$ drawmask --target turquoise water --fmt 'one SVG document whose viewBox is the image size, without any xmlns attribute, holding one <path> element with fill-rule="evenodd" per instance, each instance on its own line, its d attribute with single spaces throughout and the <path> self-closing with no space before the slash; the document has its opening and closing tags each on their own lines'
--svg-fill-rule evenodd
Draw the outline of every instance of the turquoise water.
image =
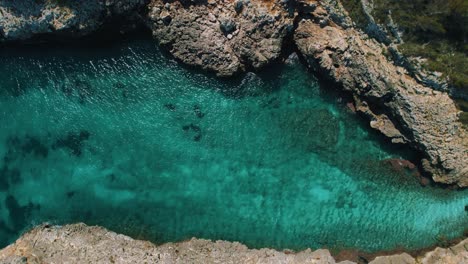
<svg viewBox="0 0 468 264">
<path fill-rule="evenodd" d="M 25 229 L 45 221 L 59 224 L 82 221 L 89 224 L 99 224 L 116 231 L 157 242 L 178 241 L 193 237 L 239 241 L 249 246 L 300 249 L 308 247 L 351 248 L 373 251 L 402 246 L 415 249 L 436 243 L 436 237 L 459 237 L 468 226 L 468 216 L 463 207 L 468 203 L 468 191 L 453 192 L 431 187 L 422 187 L 408 173 L 395 170 L 384 160 L 409 155 L 380 143 L 378 138 L 330 92 L 330 87 L 321 87 L 299 64 L 267 69 L 263 75 L 248 74 L 236 80 L 224 81 L 185 69 L 161 54 L 150 41 L 139 40 L 114 45 L 110 48 L 38 48 L 34 51 L 5 49 L 0 52 L 0 245 L 4 246 L 18 237 Z"/>
</svg>

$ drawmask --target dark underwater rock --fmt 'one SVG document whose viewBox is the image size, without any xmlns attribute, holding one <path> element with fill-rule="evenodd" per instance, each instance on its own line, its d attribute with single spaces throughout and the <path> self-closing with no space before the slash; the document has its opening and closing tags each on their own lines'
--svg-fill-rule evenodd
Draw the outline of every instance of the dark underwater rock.
<svg viewBox="0 0 468 264">
<path fill-rule="evenodd" d="M 198 118 L 202 118 L 206 115 L 201 111 L 200 106 L 196 105 L 195 105 L 193 109 L 195 114 Z"/>
<path fill-rule="evenodd" d="M 169 110 L 171 111 L 175 111 L 177 109 L 176 105 L 175 105 L 171 103 L 167 103 L 169 104 L 165 104 L 164 107 Z"/>
<path fill-rule="evenodd" d="M 186 125 L 182 126 L 183 131 L 188 132 L 192 131 L 195 135 L 194 134 L 193 140 L 197 142 L 201 140 L 202 136 L 201 129 L 198 125 L 192 124 L 188 124 L 190 125 Z"/>
<path fill-rule="evenodd" d="M 197 142 L 201 140 L 202 136 L 201 134 L 196 134 L 198 135 L 195 135 L 193 139 L 195 139 L 193 140 Z"/>
<path fill-rule="evenodd" d="M 418 168 L 415 164 L 410 161 L 402 159 L 387 159 L 382 162 L 384 162 L 390 165 L 393 170 L 398 173 L 403 174 L 409 175 L 417 179 L 422 186 L 426 186 L 430 184 L 431 182 L 428 178 L 424 177 L 420 172 Z"/>
<path fill-rule="evenodd" d="M 21 206 L 13 195 L 7 195 L 6 199 L 5 200 L 5 206 L 9 212 L 10 219 L 13 224 L 14 230 L 18 231 L 19 230 L 25 227 L 27 223 L 29 215 L 31 214 L 33 210 L 39 210 L 40 206 L 39 205 L 35 205 L 31 202 L 25 206 Z"/>
<path fill-rule="evenodd" d="M 8 171 L 9 170 L 5 167 L 3 167 L 0 171 L 0 191 L 4 191 L 8 190 L 9 186 L 10 186 L 7 175 Z"/>
<path fill-rule="evenodd" d="M 48 154 L 49 149 L 47 145 L 43 143 L 38 137 L 32 136 L 25 136 L 24 138 L 16 137 L 16 136 L 8 139 L 7 144 L 9 150 L 7 154 L 4 159 L 7 163 L 9 159 L 14 159 L 16 155 L 20 154 L 23 155 L 27 154 L 31 154 L 37 157 L 46 158 Z"/>
<path fill-rule="evenodd" d="M 46 158 L 48 155 L 48 147 L 44 144 L 42 144 L 40 140 L 38 138 L 32 137 L 28 137 L 23 144 L 22 147 L 23 152 L 28 153 L 29 153 Z"/>
<path fill-rule="evenodd" d="M 82 149 L 84 145 L 84 141 L 88 140 L 90 136 L 90 134 L 87 130 L 83 130 L 78 133 L 74 132 L 69 132 L 67 136 L 59 139 L 53 144 L 53 149 L 60 148 L 68 148 L 71 152 L 74 155 L 78 157 L 82 155 Z"/>
</svg>

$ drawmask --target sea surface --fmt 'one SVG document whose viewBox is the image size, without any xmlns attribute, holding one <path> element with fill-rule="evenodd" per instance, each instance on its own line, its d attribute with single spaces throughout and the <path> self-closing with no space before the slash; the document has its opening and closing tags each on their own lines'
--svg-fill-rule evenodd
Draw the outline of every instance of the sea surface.
<svg viewBox="0 0 468 264">
<path fill-rule="evenodd" d="M 82 222 L 92 225 L 101 225 L 114 231 L 155 242 L 180 241 L 193 237 L 239 241 L 251 247 L 264 247 L 297 249 L 325 247 L 335 249 L 353 248 L 368 251 L 388 250 L 400 247 L 417 249 L 459 236 L 468 228 L 468 215 L 464 208 L 468 203 L 468 191 L 450 191 L 434 187 L 422 187 L 410 172 L 393 168 L 387 159 L 412 159 L 412 154 L 388 145 L 341 101 L 330 86 L 321 84 L 298 63 L 266 69 L 262 74 L 249 73 L 232 80 L 223 80 L 185 68 L 160 52 L 151 40 L 137 39 L 104 46 L 64 46 L 25 48 L 5 48 L 0 50 L 0 248 L 12 242 L 28 229 L 45 221 L 55 224 Z"/>
</svg>

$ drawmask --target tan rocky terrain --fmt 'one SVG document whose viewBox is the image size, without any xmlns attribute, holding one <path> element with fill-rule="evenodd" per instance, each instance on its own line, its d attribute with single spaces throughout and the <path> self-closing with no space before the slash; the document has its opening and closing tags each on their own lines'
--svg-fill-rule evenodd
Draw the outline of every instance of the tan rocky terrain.
<svg viewBox="0 0 468 264">
<path fill-rule="evenodd" d="M 219 76 L 231 76 L 240 72 L 260 69 L 281 59 L 286 46 L 296 46 L 300 55 L 313 72 L 336 83 L 354 98 L 355 108 L 369 119 L 371 127 L 380 131 L 394 143 L 407 144 L 421 154 L 420 167 L 430 174 L 435 182 L 468 187 L 468 138 L 466 130 L 459 121 L 460 112 L 446 92 L 435 90 L 418 82 L 405 68 L 395 65 L 388 54 L 397 52 L 395 47 L 381 43 L 358 30 L 337 0 L 228 0 L 191 1 L 185 0 L 166 1 L 160 0 L 90 1 L 85 4 L 80 1 L 54 1 L 50 0 L 13 2 L 2 0 L 0 4 L 0 41 L 20 40 L 43 35 L 66 35 L 79 36 L 91 33 L 110 21 L 123 20 L 144 22 L 152 31 L 155 40 L 164 47 L 176 58 L 186 64 L 214 72 Z"/>
<path fill-rule="evenodd" d="M 388 47 L 353 28 L 348 26 L 350 22 L 334 18 L 332 14 L 345 14 L 340 5 L 335 5 L 331 13 L 326 6 L 317 5 L 316 9 L 310 13 L 310 19 L 302 19 L 294 33 L 295 43 L 310 67 L 319 72 L 325 77 L 339 84 L 343 89 L 352 93 L 356 104 L 356 109 L 369 117 L 371 127 L 380 131 L 395 143 L 408 143 L 412 146 L 426 155 L 422 162 L 423 168 L 430 173 L 435 181 L 446 183 L 456 183 L 461 186 L 468 186 L 468 137 L 466 131 L 458 120 L 459 111 L 453 101 L 447 93 L 436 91 L 420 84 L 413 79 L 404 68 L 395 65 L 384 56 L 388 51 Z"/>
<path fill-rule="evenodd" d="M 300 252 L 284 251 L 279 251 L 271 249 L 250 249 L 240 243 L 223 241 L 212 241 L 194 238 L 187 241 L 176 243 L 167 243 L 159 246 L 146 241 L 136 240 L 129 237 L 112 232 L 100 227 L 87 226 L 83 224 L 74 224 L 63 226 L 51 226 L 45 225 L 39 226 L 26 233 L 13 244 L 0 251 L 0 263 L 9 263 L 13 264 L 20 263 L 286 263 L 343 264 L 355 262 L 345 260 L 338 262 L 331 255 L 329 251 L 324 249 L 313 251 L 309 249 Z M 372 264 L 387 264 L 394 263 L 455 264 L 468 263 L 468 238 L 455 246 L 446 249 L 438 248 L 415 258 L 406 253 L 377 257 L 369 262 Z"/>
<path fill-rule="evenodd" d="M 212 0 L 205 3 L 186 3 L 182 1 L 165 2 L 161 0 L 151 1 L 149 8 L 149 26 L 152 30 L 155 38 L 161 45 L 166 46 L 175 57 L 186 64 L 200 67 L 207 70 L 216 72 L 220 76 L 230 76 L 250 68 L 259 69 L 276 60 L 280 57 L 285 38 L 293 32 L 293 14 L 289 14 L 284 4 L 279 1 L 216 1 Z"/>
<path fill-rule="evenodd" d="M 251 70 L 259 70 L 272 63 L 281 60 L 286 46 L 295 46 L 301 57 L 313 73 L 332 81 L 354 99 L 354 108 L 368 118 L 370 127 L 378 130 L 396 144 L 406 144 L 422 154 L 421 166 L 437 182 L 468 187 L 468 136 L 466 130 L 458 120 L 459 111 L 447 93 L 435 90 L 418 82 L 406 69 L 395 65 L 389 57 L 392 47 L 371 38 L 354 27 L 352 22 L 338 0 L 210 0 L 206 1 L 188 0 L 100 0 L 78 1 L 30 0 L 18 1 L 0 0 L 0 41 L 4 42 L 25 40 L 42 36 L 82 36 L 92 33 L 114 20 L 139 21 L 150 28 L 156 41 L 183 63 L 209 71 L 225 77 Z M 193 239 L 185 242 L 156 245 L 110 232 L 102 228 L 79 225 L 70 225 L 62 227 L 38 227 L 27 233 L 14 244 L 0 251 L 0 263 L 142 263 L 147 262 L 164 263 L 336 263 L 327 250 L 293 252 L 281 252 L 270 249 L 255 250 L 238 243 Z M 405 254 L 377 258 L 370 263 L 468 263 L 468 240 L 448 249 L 437 249 L 415 258 Z"/>
</svg>

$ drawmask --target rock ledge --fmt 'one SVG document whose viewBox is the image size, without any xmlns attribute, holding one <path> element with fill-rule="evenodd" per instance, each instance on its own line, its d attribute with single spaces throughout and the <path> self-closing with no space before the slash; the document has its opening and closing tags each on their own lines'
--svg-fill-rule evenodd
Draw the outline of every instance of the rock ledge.
<svg viewBox="0 0 468 264">
<path fill-rule="evenodd" d="M 93 226 L 87 226 L 83 224 L 71 224 L 73 225 L 57 226 L 41 225 L 26 233 L 13 244 L 0 251 L 0 263 L 18 264 L 23 263 L 292 263 L 332 264 L 337 263 L 328 250 L 322 249 L 314 251 L 308 249 L 300 252 L 280 251 L 269 249 L 249 249 L 244 245 L 237 242 L 213 241 L 193 238 L 187 241 L 176 243 L 168 243 L 158 246 L 146 241 L 136 240 L 126 236 L 109 231 L 101 227 Z M 457 245 L 446 249 L 438 248 L 419 257 L 415 258 L 405 253 L 396 255 L 378 257 L 369 263 L 374 264 L 400 263 L 453 264 L 468 263 L 468 238 Z M 350 264 L 355 263 L 350 261 L 342 261 L 341 264 Z"/>
</svg>

